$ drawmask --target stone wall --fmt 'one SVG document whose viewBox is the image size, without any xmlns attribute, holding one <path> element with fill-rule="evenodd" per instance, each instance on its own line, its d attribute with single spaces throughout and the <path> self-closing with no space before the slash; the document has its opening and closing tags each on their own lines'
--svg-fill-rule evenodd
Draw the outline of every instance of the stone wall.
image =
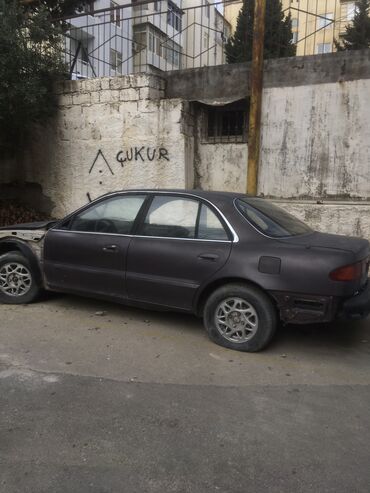
<svg viewBox="0 0 370 493">
<path fill-rule="evenodd" d="M 23 164 L 22 176 L 25 182 L 41 184 L 43 196 L 52 198 L 54 205 L 50 211 L 53 216 L 59 217 L 107 192 L 124 188 L 147 187 L 191 187 L 193 182 L 192 164 L 193 140 L 188 103 L 178 99 L 164 99 L 164 81 L 157 76 L 134 75 L 129 76 L 78 81 L 67 81 L 58 87 L 60 108 L 56 118 L 45 127 L 35 128 L 34 137 Z"/>
</svg>

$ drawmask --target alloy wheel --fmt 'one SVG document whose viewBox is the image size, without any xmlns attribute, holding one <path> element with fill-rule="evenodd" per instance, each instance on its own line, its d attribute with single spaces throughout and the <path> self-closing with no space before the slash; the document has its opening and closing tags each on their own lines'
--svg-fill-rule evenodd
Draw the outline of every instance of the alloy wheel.
<svg viewBox="0 0 370 493">
<path fill-rule="evenodd" d="M 243 299 L 238 297 L 231 297 L 220 302 L 215 311 L 215 321 L 217 329 L 223 338 L 235 343 L 243 343 L 251 339 L 255 334 L 258 328 L 258 316 L 256 310 L 250 303 Z"/>
<path fill-rule="evenodd" d="M 24 265 L 20 263 L 15 262 L 11 262 L 5 264 L 0 267 L 0 291 L 5 295 L 17 297 L 25 295 L 30 289 L 32 284 L 32 276 L 30 270 Z"/>
</svg>

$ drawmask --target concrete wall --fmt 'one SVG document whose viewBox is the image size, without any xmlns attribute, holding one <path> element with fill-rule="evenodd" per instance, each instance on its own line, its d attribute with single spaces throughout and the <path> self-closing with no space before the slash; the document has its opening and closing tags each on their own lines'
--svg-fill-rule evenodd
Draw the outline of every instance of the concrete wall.
<svg viewBox="0 0 370 493">
<path fill-rule="evenodd" d="M 191 164 L 192 144 L 191 127 L 185 124 L 188 104 L 178 99 L 163 99 L 164 82 L 156 76 L 131 75 L 118 78 L 81 81 L 67 81 L 60 89 L 60 109 L 56 118 L 46 127 L 36 129 L 27 159 L 23 164 L 23 178 L 26 183 L 35 182 L 41 184 L 43 196 L 52 198 L 54 205 L 50 212 L 54 216 L 62 216 L 90 200 L 110 191 L 126 188 L 145 187 L 184 187 L 192 185 L 192 173 L 183 163 Z"/>
<path fill-rule="evenodd" d="M 324 202 L 319 204 L 314 201 L 274 200 L 273 202 L 310 225 L 313 229 L 324 232 L 364 237 L 370 240 L 370 202 L 332 201 Z"/>
<path fill-rule="evenodd" d="M 196 185 L 205 190 L 245 191 L 247 176 L 247 170 L 248 148 L 246 144 L 219 143 L 215 144 L 199 143 L 197 147 L 198 152 L 196 156 Z"/>
<path fill-rule="evenodd" d="M 341 82 L 355 80 L 370 79 L 370 50 L 359 50 L 348 52 L 340 52 L 321 55 L 294 57 L 268 60 L 264 61 L 264 88 L 291 87 Z M 223 99 L 236 100 L 250 96 L 251 68 L 250 62 L 212 67 L 206 67 L 166 73 L 166 97 L 173 98 L 179 97 L 188 101 L 208 99 L 222 101 Z"/>
<path fill-rule="evenodd" d="M 370 200 L 370 50 L 310 57 L 297 57 L 266 62 L 265 67 L 262 116 L 262 140 L 258 194 L 274 198 L 327 199 L 347 199 Z M 220 67 L 209 67 L 168 75 L 166 94 L 173 97 L 183 92 L 185 99 L 214 104 L 240 99 L 249 95 L 249 83 L 242 83 L 250 80 L 250 67 L 247 63 Z M 239 152 L 240 144 L 216 144 L 204 146 L 199 144 L 199 154 L 196 164 L 200 185 L 205 188 L 215 186 L 229 189 L 230 185 L 240 192 L 245 190 L 245 169 L 247 151 Z"/>
<path fill-rule="evenodd" d="M 370 79 L 347 82 L 265 89 L 263 95 L 261 168 L 259 178 L 259 193 L 268 196 L 283 198 L 349 198 L 370 199 Z"/>
</svg>

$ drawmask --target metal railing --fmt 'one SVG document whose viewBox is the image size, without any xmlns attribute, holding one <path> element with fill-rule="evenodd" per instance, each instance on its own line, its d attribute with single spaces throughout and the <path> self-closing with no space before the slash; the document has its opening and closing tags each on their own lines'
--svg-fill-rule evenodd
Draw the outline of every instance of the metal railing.
<svg viewBox="0 0 370 493">
<path fill-rule="evenodd" d="M 293 1 L 283 0 L 284 11 L 285 15 L 290 14 L 292 21 L 293 41 L 296 45 L 296 55 L 310 55 L 328 53 L 336 51 L 336 42 L 340 42 L 347 26 L 350 25 L 355 14 L 355 2 L 344 0 L 303 0 Z"/>
<path fill-rule="evenodd" d="M 72 79 L 120 75 L 138 72 L 146 72 L 157 69 L 164 71 L 198 67 L 206 65 L 217 65 L 226 63 L 225 50 L 225 43 L 231 33 L 231 27 L 222 14 L 220 7 L 223 3 L 210 4 L 204 0 L 203 5 L 184 8 L 170 0 L 166 0 L 126 5 L 98 11 L 84 12 L 64 21 L 68 23 L 64 44 L 64 57 Z"/>
<path fill-rule="evenodd" d="M 243 2 L 225 0 L 211 4 L 206 0 L 201 0 L 201 4 L 192 4 L 192 0 L 145 0 L 116 6 L 112 1 L 109 8 L 93 10 L 93 3 L 87 4 L 84 11 L 67 19 L 62 19 L 68 27 L 65 33 L 63 52 L 70 78 L 74 79 L 131 74 L 137 72 L 148 72 L 158 69 L 164 71 L 223 64 L 227 62 L 225 52 L 225 44 L 235 28 L 238 12 Z M 335 40 L 339 41 L 347 26 L 354 17 L 354 2 L 338 0 L 282 0 L 284 14 L 291 16 L 293 37 L 292 44 L 296 45 L 296 55 L 312 55 L 335 51 Z M 252 43 L 253 32 L 246 34 Z"/>
</svg>

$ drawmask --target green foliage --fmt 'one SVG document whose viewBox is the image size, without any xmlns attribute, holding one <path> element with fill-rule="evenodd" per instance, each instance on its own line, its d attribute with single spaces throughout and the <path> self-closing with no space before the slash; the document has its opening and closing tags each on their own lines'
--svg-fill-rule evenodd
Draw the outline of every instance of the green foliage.
<svg viewBox="0 0 370 493">
<path fill-rule="evenodd" d="M 39 2 L 23 3 L 13 0 L 0 0 L 0 147 L 2 152 L 15 153 L 26 137 L 31 125 L 36 122 L 42 122 L 54 113 L 56 106 L 56 100 L 53 90 L 53 84 L 55 80 L 64 76 L 65 68 L 62 59 L 62 35 L 64 23 L 51 21 L 58 15 L 65 15 L 76 9 L 76 0 L 72 8 L 72 0 L 55 0 Z"/>
<path fill-rule="evenodd" d="M 352 23 L 347 25 L 345 33 L 341 42 L 336 40 L 335 45 L 338 51 L 363 49 L 370 48 L 370 0 L 359 0 L 356 4 L 356 9 L 353 21 Z"/>
<path fill-rule="evenodd" d="M 73 14 L 85 4 L 93 0 L 40 0 L 38 3 L 41 7 L 49 12 L 51 18 L 55 19 L 68 16 Z M 33 10 L 34 8 L 32 2 L 29 7 Z"/>
<path fill-rule="evenodd" d="M 293 35 L 290 15 L 285 17 L 280 0 L 266 0 L 266 6 L 265 27 L 264 54 L 265 59 L 294 56 L 296 52 L 296 48 L 292 41 Z M 234 35 L 230 37 L 225 47 L 226 58 L 228 63 L 237 63 L 252 60 L 252 54 L 254 12 L 255 0 L 243 0 L 243 5 L 238 17 L 236 29 Z"/>
</svg>

